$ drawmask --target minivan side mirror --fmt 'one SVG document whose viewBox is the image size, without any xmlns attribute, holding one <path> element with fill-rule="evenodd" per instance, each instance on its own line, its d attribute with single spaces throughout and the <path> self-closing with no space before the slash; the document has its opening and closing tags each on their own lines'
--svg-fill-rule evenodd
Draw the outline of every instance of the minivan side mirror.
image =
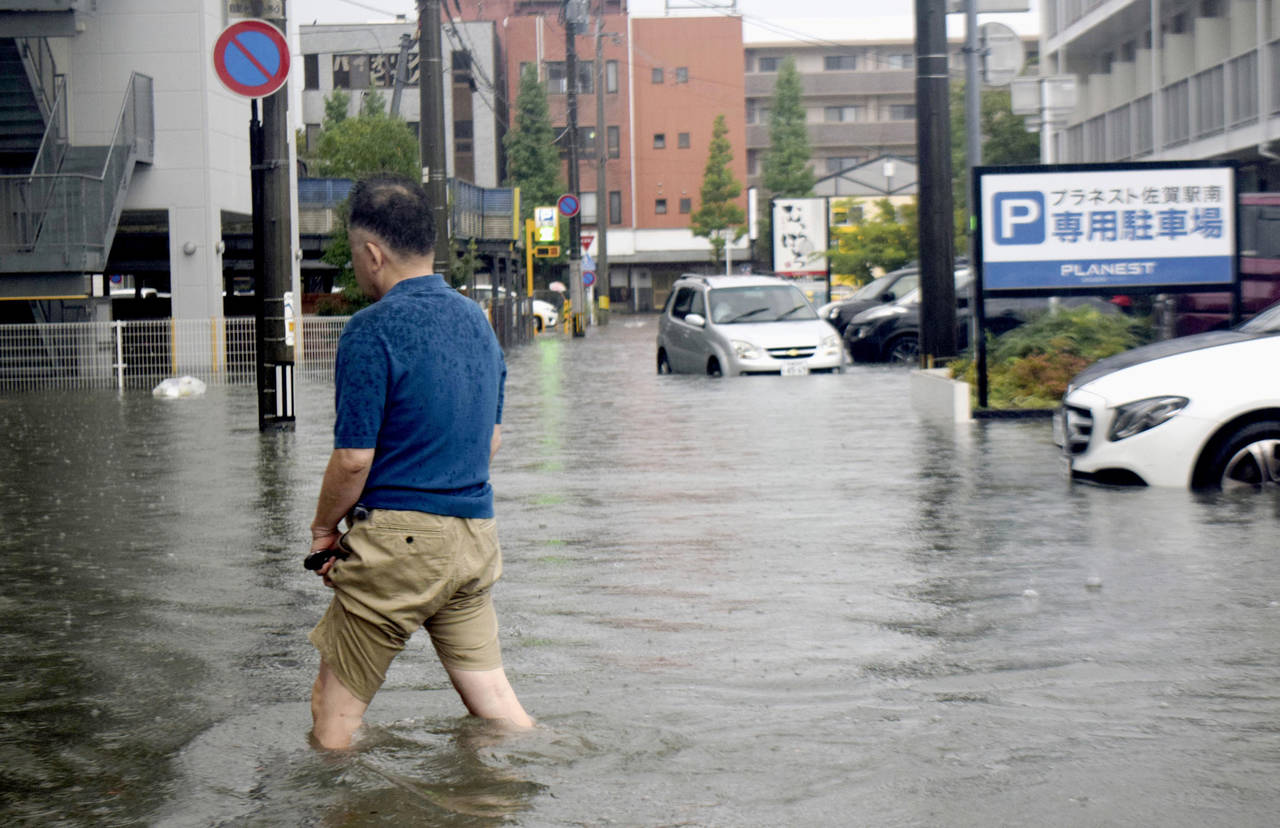
<svg viewBox="0 0 1280 828">
<path fill-rule="evenodd" d="M 886 303 L 894 301 L 897 298 L 893 291 L 887 290 L 880 295 L 880 300 Z"/>
<path fill-rule="evenodd" d="M 695 313 L 689 313 L 684 317 L 684 321 L 689 324 L 699 327 L 705 327 L 706 319 L 702 315 Z"/>
</svg>

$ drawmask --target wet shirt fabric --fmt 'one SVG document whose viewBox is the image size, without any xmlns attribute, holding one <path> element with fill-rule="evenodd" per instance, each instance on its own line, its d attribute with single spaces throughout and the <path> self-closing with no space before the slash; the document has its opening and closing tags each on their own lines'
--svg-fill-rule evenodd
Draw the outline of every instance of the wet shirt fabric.
<svg viewBox="0 0 1280 828">
<path fill-rule="evenodd" d="M 340 337 L 336 361 L 336 397 L 335 448 L 375 449 L 375 458 L 360 502 L 371 508 L 418 511 L 465 518 L 493 518 L 493 492 L 488 482 L 490 444 L 493 426 L 501 422 L 506 369 L 502 351 L 482 308 L 446 285 L 440 275 L 428 275 L 399 282 L 377 302 L 353 315 Z"/>
</svg>

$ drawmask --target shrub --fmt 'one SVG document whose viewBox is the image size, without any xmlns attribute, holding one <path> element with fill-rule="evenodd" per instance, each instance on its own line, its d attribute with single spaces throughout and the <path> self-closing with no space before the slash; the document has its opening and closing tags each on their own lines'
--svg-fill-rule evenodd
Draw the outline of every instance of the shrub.
<svg viewBox="0 0 1280 828">
<path fill-rule="evenodd" d="M 1148 321 L 1118 314 L 1105 314 L 1092 307 L 1080 307 L 1041 314 L 1026 324 L 997 337 L 988 336 L 988 402 L 990 407 L 1020 409 L 1057 407 L 1071 378 L 1093 362 L 1150 341 L 1153 331 Z M 952 377 L 968 381 L 976 395 L 977 368 L 972 349 L 952 364 Z"/>
</svg>

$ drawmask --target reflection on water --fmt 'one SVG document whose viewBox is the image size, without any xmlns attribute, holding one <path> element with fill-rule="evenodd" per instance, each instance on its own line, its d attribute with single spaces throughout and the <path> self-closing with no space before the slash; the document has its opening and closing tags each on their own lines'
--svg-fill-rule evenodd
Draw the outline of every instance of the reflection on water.
<svg viewBox="0 0 1280 828">
<path fill-rule="evenodd" d="M 578 341 L 552 334 L 511 353 L 504 440 L 494 477 L 507 573 L 496 592 L 507 670 L 539 728 L 513 736 L 466 717 L 425 638 L 413 639 L 373 706 L 356 751 L 323 756 L 307 747 L 307 697 L 317 660 L 305 638 L 329 596 L 299 563 L 331 435 L 331 389 L 302 387 L 297 433 L 259 435 L 252 390 L 212 388 L 205 399 L 156 400 L 143 393 L 35 394 L 0 398 L 0 511 L 6 584 L 0 596 L 2 806 L 11 823 L 79 825 L 459 825 L 672 824 L 711 825 L 1272 824 L 1278 802 L 1274 724 L 1280 711 L 1280 565 L 1273 544 L 1280 497 L 1098 489 L 1067 484 L 1044 422 L 922 423 L 907 409 L 905 372 L 861 365 L 838 377 L 712 379 L 654 375 L 652 319 L 623 319 Z"/>
</svg>

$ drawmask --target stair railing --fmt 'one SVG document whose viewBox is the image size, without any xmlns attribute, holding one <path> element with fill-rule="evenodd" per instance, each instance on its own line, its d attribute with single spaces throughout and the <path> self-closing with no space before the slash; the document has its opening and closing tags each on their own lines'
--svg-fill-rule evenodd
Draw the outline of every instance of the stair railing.
<svg viewBox="0 0 1280 828">
<path fill-rule="evenodd" d="M 57 88 L 57 79 L 63 77 L 57 73 L 55 63 L 47 38 L 39 37 L 20 37 L 15 40 L 41 110 L 42 116 L 47 124 L 52 119 L 58 95 Z"/>
</svg>

